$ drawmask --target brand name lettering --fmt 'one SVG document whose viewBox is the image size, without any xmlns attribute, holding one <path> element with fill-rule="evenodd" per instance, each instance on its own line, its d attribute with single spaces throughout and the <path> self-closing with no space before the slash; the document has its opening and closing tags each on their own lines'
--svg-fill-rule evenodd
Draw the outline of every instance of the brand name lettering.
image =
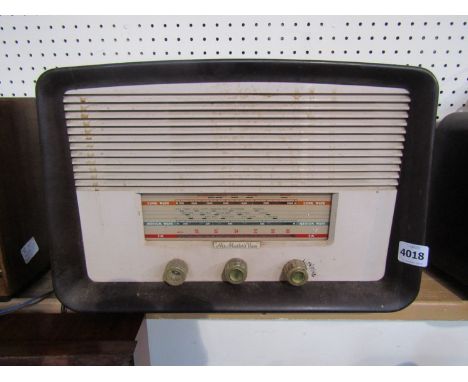
<svg viewBox="0 0 468 382">
<path fill-rule="evenodd" d="M 213 242 L 213 247 L 217 249 L 222 249 L 231 248 L 236 249 L 234 248 L 246 249 L 250 249 L 254 248 L 257 249 L 261 247 L 261 243 L 259 242 L 239 242 L 233 241 L 235 242 Z"/>
</svg>

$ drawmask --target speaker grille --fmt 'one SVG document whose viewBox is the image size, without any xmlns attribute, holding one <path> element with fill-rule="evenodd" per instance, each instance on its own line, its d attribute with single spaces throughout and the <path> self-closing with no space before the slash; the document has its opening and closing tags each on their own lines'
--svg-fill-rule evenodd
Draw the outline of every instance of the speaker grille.
<svg viewBox="0 0 468 382">
<path fill-rule="evenodd" d="M 289 83 L 238 83 L 207 83 L 128 86 L 74 90 L 66 92 L 64 104 L 76 186 L 78 190 L 106 190 L 131 189 L 143 192 L 174 193 L 199 192 L 310 192 L 354 187 L 397 188 L 410 100 L 407 90 L 401 89 L 365 86 Z"/>
</svg>

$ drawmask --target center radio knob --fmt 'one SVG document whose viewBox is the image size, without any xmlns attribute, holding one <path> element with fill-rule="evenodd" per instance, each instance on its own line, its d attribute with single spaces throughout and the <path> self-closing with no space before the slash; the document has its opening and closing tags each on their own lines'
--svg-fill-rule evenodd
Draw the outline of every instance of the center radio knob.
<svg viewBox="0 0 468 382">
<path fill-rule="evenodd" d="M 223 272 L 223 280 L 228 282 L 232 284 L 241 284 L 246 280 L 247 276 L 247 264 L 244 260 L 237 258 L 233 258 L 228 261 L 225 265 Z"/>
</svg>

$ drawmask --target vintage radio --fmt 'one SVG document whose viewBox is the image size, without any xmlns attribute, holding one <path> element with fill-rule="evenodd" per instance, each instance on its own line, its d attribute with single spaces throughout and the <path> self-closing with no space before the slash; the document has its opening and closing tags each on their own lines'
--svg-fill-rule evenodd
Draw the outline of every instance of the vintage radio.
<svg viewBox="0 0 468 382">
<path fill-rule="evenodd" d="M 468 228 L 467 216 L 468 212 L 468 202 L 467 197 L 468 181 L 464 172 L 468 166 L 468 112 L 458 112 L 449 115 L 442 120 L 436 130 L 434 145 L 434 157 L 432 171 L 427 235 L 427 239 L 431 249 L 431 267 L 443 272 L 452 281 L 457 281 L 453 286 L 468 295 L 468 255 L 464 239 Z"/>
<path fill-rule="evenodd" d="M 0 99 L 0 300 L 6 300 L 25 287 L 46 270 L 49 266 L 48 242 L 45 221 L 39 142 L 39 136 L 36 113 L 35 100 L 31 98 Z"/>
<path fill-rule="evenodd" d="M 64 304 L 75 310 L 96 311 L 223 312 L 320 311 L 392 311 L 411 303 L 419 291 L 420 269 L 397 260 L 401 243 L 424 244 L 428 179 L 438 86 L 432 75 L 423 69 L 380 65 L 296 61 L 220 60 L 137 63 L 58 69 L 47 72 L 37 82 L 37 96 L 44 161 L 49 226 L 53 230 L 52 257 L 55 291 Z"/>
</svg>

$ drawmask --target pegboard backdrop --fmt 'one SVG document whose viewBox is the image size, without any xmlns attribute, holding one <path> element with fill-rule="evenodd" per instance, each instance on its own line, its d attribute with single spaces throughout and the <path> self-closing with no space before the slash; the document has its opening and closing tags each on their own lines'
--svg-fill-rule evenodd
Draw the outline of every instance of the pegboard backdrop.
<svg viewBox="0 0 468 382">
<path fill-rule="evenodd" d="M 429 69 L 437 77 L 440 88 L 438 118 L 467 107 L 468 89 L 468 16 L 0 16 L 0 97 L 33 97 L 36 79 L 44 71 L 57 67 L 123 62 L 178 59 L 182 60 L 195 59 L 248 58 L 324 60 L 384 63 L 417 66 Z"/>
</svg>

